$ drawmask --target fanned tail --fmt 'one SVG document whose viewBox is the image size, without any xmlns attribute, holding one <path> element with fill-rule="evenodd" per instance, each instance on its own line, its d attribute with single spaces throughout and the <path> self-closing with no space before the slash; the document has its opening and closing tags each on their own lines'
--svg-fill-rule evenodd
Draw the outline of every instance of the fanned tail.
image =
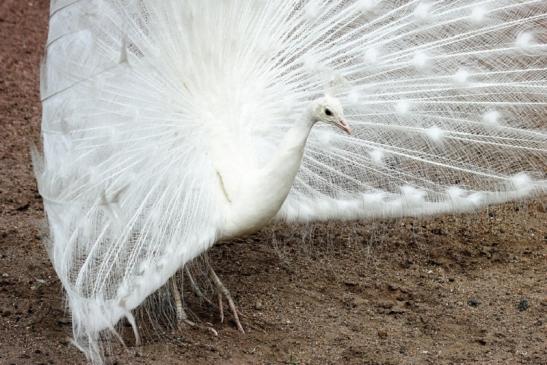
<svg viewBox="0 0 547 365">
<path fill-rule="evenodd" d="M 467 211 L 489 205 L 546 192 L 547 142 L 545 118 L 547 107 L 547 33 L 542 25 L 547 19 L 547 8 L 539 1 L 418 1 L 392 2 L 371 0 L 350 2 L 309 1 L 297 19 L 291 42 L 300 55 L 285 65 L 286 77 L 296 90 L 319 93 L 324 88 L 340 97 L 354 132 L 352 136 L 345 136 L 325 128 L 317 128 L 313 131 L 297 181 L 278 218 L 291 221 L 411 216 Z"/>
<path fill-rule="evenodd" d="M 198 106 L 193 104 L 188 85 L 193 85 L 195 94 L 199 92 L 179 67 L 189 67 L 188 62 L 176 63 L 169 53 L 177 32 L 191 36 L 184 28 L 177 28 L 177 24 L 189 26 L 181 18 L 169 25 L 159 22 L 163 16 L 153 12 L 175 7 L 174 3 L 149 7 L 142 1 L 52 1 L 49 38 L 42 67 L 41 92 L 43 107 L 43 161 L 35 151 L 35 171 L 49 223 L 48 253 L 65 290 L 73 324 L 74 342 L 93 363 L 102 363 L 102 335 L 116 334 L 114 327 L 124 317 L 137 329 L 132 313 L 148 296 L 162 286 L 180 267 L 203 252 L 214 243 L 223 213 L 217 203 L 215 170 L 207 151 L 209 142 L 206 127 L 194 112 Z"/>
</svg>

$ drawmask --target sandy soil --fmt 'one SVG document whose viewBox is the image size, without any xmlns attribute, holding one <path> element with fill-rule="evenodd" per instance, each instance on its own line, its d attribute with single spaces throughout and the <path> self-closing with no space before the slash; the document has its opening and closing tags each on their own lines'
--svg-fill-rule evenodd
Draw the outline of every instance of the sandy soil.
<svg viewBox="0 0 547 365">
<path fill-rule="evenodd" d="M 188 309 L 218 330 L 218 338 L 205 330 L 187 328 L 147 339 L 141 347 L 114 348 L 115 364 L 511 364 L 547 364 L 546 329 L 547 315 L 546 279 L 547 265 L 545 200 L 495 207 L 473 215 L 447 216 L 429 220 L 401 220 L 317 225 L 307 228 L 305 238 L 300 227 L 277 227 L 244 240 L 235 241 L 213 248 L 210 255 L 214 266 L 234 295 L 244 316 L 243 322 L 248 334 L 239 334 L 232 323 L 221 324 L 216 311 L 190 297 Z M 83 364 L 85 358 L 69 343 L 70 321 L 64 311 L 62 291 L 39 239 L 38 228 L 43 215 L 42 206 L 31 172 L 29 145 L 39 137 L 40 106 L 38 92 L 38 67 L 47 29 L 48 1 L 4 0 L 0 4 L 0 170 L 0 364 Z"/>
</svg>

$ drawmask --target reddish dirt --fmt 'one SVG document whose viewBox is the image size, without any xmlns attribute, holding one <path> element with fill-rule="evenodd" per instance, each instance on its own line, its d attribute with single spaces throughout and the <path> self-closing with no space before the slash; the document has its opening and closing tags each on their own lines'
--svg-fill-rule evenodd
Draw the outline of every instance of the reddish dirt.
<svg viewBox="0 0 547 365">
<path fill-rule="evenodd" d="M 401 220 L 317 225 L 307 228 L 307 237 L 301 238 L 302 227 L 277 227 L 244 240 L 235 241 L 213 248 L 210 255 L 214 266 L 234 295 L 243 314 L 247 335 L 238 334 L 232 323 L 222 324 L 213 310 L 190 299 L 190 310 L 212 324 L 219 334 L 217 338 L 206 331 L 190 328 L 147 339 L 141 347 L 114 347 L 113 363 L 122 364 L 514 364 L 547 364 L 546 329 L 547 316 L 546 277 L 547 267 L 545 202 L 538 200 L 493 208 L 473 215 L 448 216 L 427 220 Z M 64 311 L 62 290 L 40 241 L 38 233 L 43 211 L 31 171 L 29 145 L 39 140 L 40 108 L 38 92 L 38 67 L 47 31 L 48 1 L 4 0 L 0 3 L 0 107 L 1 125 L 0 170 L 0 364 L 84 364 L 84 357 L 69 343 L 70 323 Z"/>
</svg>

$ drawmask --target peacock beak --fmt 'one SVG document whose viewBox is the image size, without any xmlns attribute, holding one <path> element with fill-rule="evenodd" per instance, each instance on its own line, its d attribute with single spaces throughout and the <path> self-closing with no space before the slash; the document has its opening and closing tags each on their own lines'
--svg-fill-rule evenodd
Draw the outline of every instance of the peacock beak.
<svg viewBox="0 0 547 365">
<path fill-rule="evenodd" d="M 348 123 L 345 120 L 341 119 L 336 125 L 336 126 L 344 131 L 348 134 L 351 134 L 352 132 L 352 130 Z"/>
</svg>

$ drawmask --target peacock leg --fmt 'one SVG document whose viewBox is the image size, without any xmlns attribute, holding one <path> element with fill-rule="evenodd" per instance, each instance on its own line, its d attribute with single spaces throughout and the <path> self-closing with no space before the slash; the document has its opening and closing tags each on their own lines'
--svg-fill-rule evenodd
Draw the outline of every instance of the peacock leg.
<svg viewBox="0 0 547 365">
<path fill-rule="evenodd" d="M 190 326 L 196 326 L 196 324 L 188 319 L 188 317 L 184 309 L 183 296 L 183 291 L 179 289 L 177 281 L 178 271 L 170 280 L 172 294 L 175 300 L 175 305 L 177 321 L 179 326 L 184 323 Z M 182 280 L 184 280 L 184 275 L 182 275 Z"/>
<path fill-rule="evenodd" d="M 199 298 L 205 301 L 210 305 L 214 307 L 215 306 L 209 298 L 204 294 L 203 293 L 197 284 L 192 274 L 187 266 L 186 265 L 184 269 L 190 283 L 190 287 L 194 294 Z"/>
<path fill-rule="evenodd" d="M 224 317 L 223 299 L 226 298 L 227 301 L 234 318 L 234 320 L 238 329 L 241 333 L 245 333 L 243 327 L 240 322 L 238 312 L 229 290 L 225 286 L 215 272 L 209 262 L 207 255 L 205 255 L 205 262 L 207 267 L 209 271 L 209 274 L 216 288 L 218 296 L 220 316 L 223 323 Z"/>
<path fill-rule="evenodd" d="M 218 336 L 217 331 L 213 328 L 209 326 L 205 326 L 199 325 L 194 322 L 189 320 L 187 315 L 184 309 L 183 296 L 183 290 L 179 290 L 176 279 L 178 274 L 178 272 L 170 279 L 172 295 L 175 299 L 176 313 L 179 330 L 183 323 L 191 327 L 201 328 L 211 332 L 216 336 Z M 181 275 L 184 284 L 184 274 Z"/>
</svg>

